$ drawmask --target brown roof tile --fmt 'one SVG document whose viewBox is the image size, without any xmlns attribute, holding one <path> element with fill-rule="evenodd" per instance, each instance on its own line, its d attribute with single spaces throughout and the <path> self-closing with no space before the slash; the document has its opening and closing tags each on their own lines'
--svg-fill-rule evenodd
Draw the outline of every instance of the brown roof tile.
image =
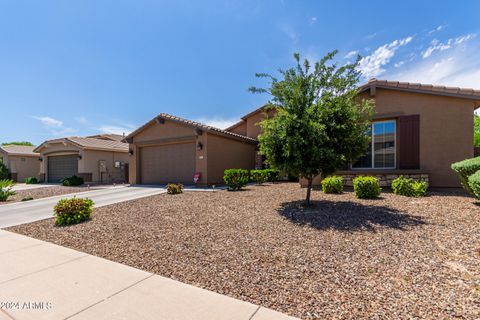
<svg viewBox="0 0 480 320">
<path fill-rule="evenodd" d="M 34 152 L 35 146 L 29 146 L 9 145 L 2 145 L 0 148 L 8 154 L 11 155 L 35 156 L 39 156 L 39 154 Z"/>
<path fill-rule="evenodd" d="M 72 136 L 58 139 L 48 140 L 34 150 L 39 151 L 41 147 L 49 143 L 54 143 L 69 142 L 79 147 L 84 149 L 97 150 L 117 152 L 128 152 L 128 144 L 123 142 L 111 140 L 102 139 L 87 137 L 80 137 Z"/>
</svg>

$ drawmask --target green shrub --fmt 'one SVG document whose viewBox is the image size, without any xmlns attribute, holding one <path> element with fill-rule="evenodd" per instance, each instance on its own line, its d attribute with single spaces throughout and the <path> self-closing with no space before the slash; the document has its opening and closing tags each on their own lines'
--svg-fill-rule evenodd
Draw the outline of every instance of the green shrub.
<svg viewBox="0 0 480 320">
<path fill-rule="evenodd" d="M 167 193 L 170 194 L 178 194 L 183 193 L 183 188 L 185 187 L 181 184 L 169 183 L 167 186 Z"/>
<path fill-rule="evenodd" d="M 279 170 L 270 168 L 271 169 L 265 169 L 267 176 L 267 181 L 269 182 L 273 182 L 278 181 L 279 176 L 280 172 Z"/>
<path fill-rule="evenodd" d="M 404 176 L 400 176 L 393 181 L 391 186 L 394 193 L 400 195 L 411 197 L 420 197 L 425 196 L 428 188 L 427 183 L 423 181 L 413 181 L 412 179 L 403 177 Z"/>
<path fill-rule="evenodd" d="M 468 183 L 469 187 L 472 192 L 473 195 L 478 199 L 480 199 L 480 170 L 475 173 L 471 175 L 468 179 Z"/>
<path fill-rule="evenodd" d="M 8 179 L 9 172 L 6 166 L 3 162 L 4 161 L 0 161 L 0 180 L 3 180 Z"/>
<path fill-rule="evenodd" d="M 9 197 L 14 195 L 16 194 L 15 191 L 12 190 L 14 184 L 15 184 L 12 180 L 4 179 L 2 180 L 0 180 L 0 202 L 4 202 L 8 200 Z"/>
<path fill-rule="evenodd" d="M 321 184 L 322 188 L 323 193 L 338 193 L 338 194 L 343 192 L 343 178 L 339 176 L 331 176 L 322 180 Z"/>
<path fill-rule="evenodd" d="M 28 196 L 21 199 L 22 202 L 27 201 L 35 200 L 34 199 L 34 198 L 30 196 Z"/>
<path fill-rule="evenodd" d="M 242 169 L 226 169 L 224 172 L 224 176 L 223 178 L 225 183 L 228 187 L 228 189 L 234 191 L 239 190 L 246 186 L 249 181 L 249 174 L 248 170 Z"/>
<path fill-rule="evenodd" d="M 252 181 L 255 182 L 260 185 L 261 184 L 266 183 L 264 182 L 268 181 L 268 174 L 267 170 L 251 170 L 250 172 L 250 176 Z"/>
<path fill-rule="evenodd" d="M 376 177 L 368 176 L 360 176 L 353 179 L 354 192 L 357 197 L 363 199 L 372 199 L 377 198 L 380 194 L 381 188 L 380 188 L 378 179 Z"/>
<path fill-rule="evenodd" d="M 480 170 L 480 157 L 476 157 L 474 158 L 468 159 L 458 162 L 452 164 L 451 167 L 453 170 L 459 174 L 461 182 L 463 186 L 469 193 L 474 194 L 473 190 L 470 188 L 469 181 L 469 177 L 475 173 Z"/>
<path fill-rule="evenodd" d="M 25 179 L 25 183 L 28 184 L 38 184 L 39 182 L 37 178 L 35 177 L 28 177 Z"/>
<path fill-rule="evenodd" d="M 92 200 L 85 198 L 78 198 L 74 197 L 69 199 L 62 199 L 58 202 L 54 208 L 54 215 L 56 219 L 56 225 L 69 225 L 79 223 L 84 221 L 90 219 L 93 209 L 94 202 Z"/>
<path fill-rule="evenodd" d="M 83 185 L 84 183 L 84 179 L 75 175 L 71 177 L 64 178 L 61 180 L 61 184 L 64 186 L 76 186 Z"/>
</svg>

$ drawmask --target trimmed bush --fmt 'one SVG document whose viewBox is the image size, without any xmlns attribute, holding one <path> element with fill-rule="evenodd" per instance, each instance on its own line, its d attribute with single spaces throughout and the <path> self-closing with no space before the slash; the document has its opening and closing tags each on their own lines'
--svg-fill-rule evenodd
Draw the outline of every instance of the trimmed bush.
<svg viewBox="0 0 480 320">
<path fill-rule="evenodd" d="M 468 159 L 458 162 L 452 164 L 451 167 L 453 170 L 459 174 L 461 182 L 463 186 L 469 193 L 474 194 L 473 190 L 470 188 L 469 181 L 469 177 L 475 173 L 480 170 L 480 157 L 476 157 L 474 158 Z"/>
<path fill-rule="evenodd" d="M 268 174 L 267 170 L 251 170 L 250 172 L 250 176 L 252 181 L 255 182 L 260 185 L 268 181 Z"/>
<path fill-rule="evenodd" d="M 469 187 L 473 194 L 477 199 L 480 199 L 480 170 L 475 173 L 471 175 L 468 179 L 468 183 Z"/>
<path fill-rule="evenodd" d="M 181 184 L 169 183 L 167 186 L 167 193 L 170 194 L 178 194 L 183 193 L 183 188 L 185 187 Z"/>
<path fill-rule="evenodd" d="M 2 180 L 0 180 L 0 202 L 4 202 L 8 200 L 9 197 L 14 195 L 16 194 L 15 191 L 12 190 L 14 184 L 15 184 L 12 180 L 4 179 Z"/>
<path fill-rule="evenodd" d="M 74 176 L 66 178 L 64 178 L 61 180 L 61 184 L 64 186 L 76 186 L 83 185 L 84 183 L 84 179 L 75 175 Z"/>
<path fill-rule="evenodd" d="M 85 198 L 78 198 L 74 197 L 69 199 L 62 199 L 58 202 L 54 208 L 54 215 L 56 219 L 55 223 L 58 225 L 67 225 L 76 224 L 90 219 L 93 211 L 93 207 L 94 203 L 92 200 Z"/>
<path fill-rule="evenodd" d="M 263 170 L 266 171 L 267 175 L 267 181 L 269 182 L 273 182 L 278 181 L 278 176 L 279 178 L 280 171 L 276 169 L 273 169 L 269 168 L 271 169 L 267 169 Z"/>
<path fill-rule="evenodd" d="M 228 189 L 232 191 L 236 191 L 241 189 L 246 186 L 249 181 L 249 174 L 248 170 L 244 169 L 226 169 L 224 172 L 224 176 L 223 178 L 225 183 L 228 187 Z"/>
<path fill-rule="evenodd" d="M 354 192 L 357 198 L 364 199 L 372 199 L 376 198 L 380 195 L 381 189 L 379 184 L 379 180 L 375 177 L 369 176 L 360 176 L 353 179 Z"/>
<path fill-rule="evenodd" d="M 35 177 L 28 177 L 25 179 L 25 183 L 28 184 L 38 184 L 39 182 L 37 178 Z"/>
<path fill-rule="evenodd" d="M 427 183 L 423 181 L 413 181 L 412 179 L 401 176 L 393 180 L 391 187 L 394 193 L 400 195 L 411 197 L 420 197 L 425 196 L 428 188 Z"/>
<path fill-rule="evenodd" d="M 321 184 L 322 188 L 323 193 L 336 193 L 338 194 L 343 192 L 343 178 L 339 176 L 331 176 L 322 180 Z"/>
<path fill-rule="evenodd" d="M 0 161 L 0 180 L 3 180 L 8 179 L 9 172 L 6 166 L 3 162 L 4 161 Z"/>
</svg>

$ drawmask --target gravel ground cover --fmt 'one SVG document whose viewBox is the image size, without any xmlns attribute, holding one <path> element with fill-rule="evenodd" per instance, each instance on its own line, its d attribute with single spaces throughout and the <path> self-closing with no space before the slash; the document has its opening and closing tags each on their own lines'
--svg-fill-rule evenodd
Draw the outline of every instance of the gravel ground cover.
<svg viewBox="0 0 480 320">
<path fill-rule="evenodd" d="M 16 191 L 15 195 L 10 197 L 7 202 L 0 202 L 0 205 L 5 204 L 22 201 L 21 200 L 26 197 L 33 197 L 34 199 L 38 199 L 43 198 L 60 195 L 74 193 L 79 192 L 88 191 L 87 187 L 81 186 L 74 187 L 56 186 L 50 187 L 44 187 L 32 189 Z"/>
<path fill-rule="evenodd" d="M 69 227 L 55 227 L 52 219 L 15 227 L 9 230 L 66 246 L 208 289 L 306 319 L 480 319 L 480 228 L 480 209 L 471 198 L 460 193 L 433 193 L 427 198 L 406 198 L 385 192 L 379 200 L 357 200 L 351 191 L 340 195 L 329 195 L 313 191 L 314 206 L 305 209 L 298 200 L 303 198 L 306 192 L 294 182 L 250 187 L 244 192 L 192 192 L 174 196 L 164 194 L 95 209 L 92 221 Z"/>
</svg>

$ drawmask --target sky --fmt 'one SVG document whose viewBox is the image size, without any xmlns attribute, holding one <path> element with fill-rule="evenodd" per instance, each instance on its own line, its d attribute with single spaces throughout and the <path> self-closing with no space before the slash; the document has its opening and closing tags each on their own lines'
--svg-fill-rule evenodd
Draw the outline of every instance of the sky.
<svg viewBox="0 0 480 320">
<path fill-rule="evenodd" d="M 68 136 L 80 136 L 104 133 L 128 133 L 163 112 L 224 128 L 238 121 L 240 117 L 267 102 L 270 97 L 247 92 L 250 86 L 268 87 L 265 80 L 255 78 L 255 73 L 264 72 L 275 74 L 279 68 L 286 69 L 294 64 L 293 56 L 295 52 L 313 62 L 334 49 L 340 50 L 335 59 L 340 64 L 353 61 L 358 54 L 362 57 L 359 67 L 363 82 L 373 78 L 475 88 L 480 89 L 480 1 L 321 1 L 255 0 L 230 1 L 68 0 L 0 0 L 0 108 L 1 112 L 0 141 L 26 140 L 39 144 L 45 140 Z"/>
</svg>

